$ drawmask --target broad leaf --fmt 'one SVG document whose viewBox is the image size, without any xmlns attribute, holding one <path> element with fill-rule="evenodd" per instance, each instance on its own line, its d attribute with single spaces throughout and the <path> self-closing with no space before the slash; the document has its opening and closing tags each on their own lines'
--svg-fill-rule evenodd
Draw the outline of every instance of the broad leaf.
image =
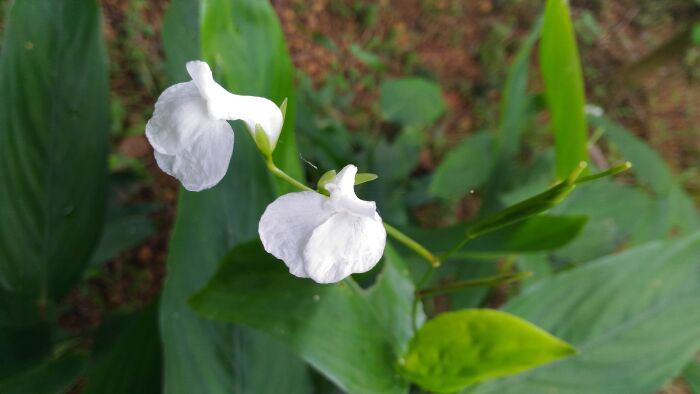
<svg viewBox="0 0 700 394">
<path fill-rule="evenodd" d="M 275 196 L 274 186 L 254 143 L 241 123 L 235 125 L 235 146 L 228 172 L 220 184 L 212 189 L 198 193 L 181 191 L 176 222 L 170 245 L 167 276 L 161 301 L 160 324 L 164 354 L 164 393 L 228 393 L 232 391 L 244 393 L 307 393 L 309 388 L 307 369 L 301 360 L 277 343 L 259 334 L 233 325 L 208 321 L 193 313 L 186 302 L 190 295 L 205 284 L 214 271 L 218 262 L 233 245 L 257 235 L 258 220 L 265 207 Z M 255 0 L 205 1 L 200 20 L 200 2 L 195 0 L 173 0 L 165 16 L 163 41 L 172 82 L 188 80 L 184 67 L 185 60 L 203 58 L 213 66 L 216 78 L 235 93 L 252 94 L 267 97 L 278 103 L 290 98 L 286 117 L 285 128 L 275 153 L 282 155 L 295 149 L 290 129 L 294 112 L 291 87 L 292 75 L 282 35 L 273 10 L 268 2 Z M 292 173 L 297 166 L 278 156 L 278 165 Z M 200 51 L 200 30 L 203 37 L 209 37 L 205 51 Z"/>
<path fill-rule="evenodd" d="M 568 1 L 564 0 L 547 0 L 545 9 L 540 47 L 540 68 L 545 87 L 545 94 L 551 117 L 551 122 L 555 137 L 556 149 L 556 171 L 558 179 L 564 179 L 582 161 L 587 161 L 587 129 L 584 111 L 585 99 L 583 81 L 578 51 L 570 16 Z"/>
<path fill-rule="evenodd" d="M 433 124 L 446 110 L 446 106 L 442 97 L 442 92 L 439 84 L 420 78 L 411 77 L 402 79 L 395 79 L 384 81 L 380 87 L 380 104 L 382 116 L 386 120 L 400 123 L 405 126 L 423 126 Z"/>
<path fill-rule="evenodd" d="M 156 393 L 161 392 L 162 378 L 162 359 L 158 325 L 157 303 L 153 303 L 145 309 L 123 319 L 123 321 L 103 329 L 109 333 L 98 336 L 93 354 L 87 369 L 85 378 L 86 384 L 81 393 L 86 394 L 113 394 Z"/>
<path fill-rule="evenodd" d="M 453 392 L 464 387 L 483 380 L 513 374 L 573 354 L 575 351 L 570 345 L 528 322 L 508 313 L 494 310 L 481 310 L 475 309 L 443 313 L 423 326 L 411 341 L 408 351 L 401 361 L 402 373 L 425 389 L 437 392 Z"/>
<path fill-rule="evenodd" d="M 429 191 L 432 195 L 450 200 L 456 200 L 484 183 L 491 174 L 493 162 L 487 158 L 490 152 L 494 152 L 494 134 L 483 132 L 468 137 L 448 153 L 441 163 L 434 171 Z"/>
<path fill-rule="evenodd" d="M 191 303 L 195 310 L 210 318 L 244 324 L 263 331 L 282 341 L 341 388 L 353 393 L 401 393 L 407 390 L 407 383 L 396 376 L 395 367 L 398 352 L 403 348 L 411 333 L 411 311 L 413 287 L 407 271 L 391 248 L 387 248 L 383 272 L 374 287 L 365 292 L 351 279 L 332 285 L 325 285 L 292 276 L 284 264 L 265 252 L 259 241 L 235 247 L 224 259 L 217 273 L 204 289 L 192 298 Z"/>
<path fill-rule="evenodd" d="M 81 355 L 68 353 L 61 356 L 48 358 L 40 364 L 28 370 L 4 380 L 0 380 L 0 391 L 4 394 L 26 394 L 31 393 L 54 394 L 63 394 L 69 391 L 70 388 L 74 386 L 78 378 L 85 366 L 85 358 Z"/>
<path fill-rule="evenodd" d="M 15 2 L 11 9 L 0 58 L 0 301 L 0 325 L 19 324 L 26 318 L 18 316 L 63 296 L 78 280 L 99 237 L 106 200 L 107 158 L 109 125 L 108 84 L 105 52 L 102 40 L 100 12 L 96 1 L 38 0 Z"/>
<path fill-rule="evenodd" d="M 678 375 L 693 357 L 700 346 L 700 270 L 700 232 L 690 236 L 671 241 L 658 241 L 631 249 L 621 254 L 604 258 L 542 281 L 506 304 L 505 310 L 523 317 L 569 342 L 578 349 L 578 354 L 561 362 L 513 377 L 485 383 L 475 393 L 517 393 L 550 392 L 579 394 L 646 393 L 653 392 Z"/>
</svg>

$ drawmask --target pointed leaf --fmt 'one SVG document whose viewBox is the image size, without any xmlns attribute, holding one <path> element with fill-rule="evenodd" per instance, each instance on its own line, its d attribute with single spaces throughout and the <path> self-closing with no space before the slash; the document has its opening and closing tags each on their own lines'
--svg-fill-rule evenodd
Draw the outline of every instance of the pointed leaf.
<svg viewBox="0 0 700 394">
<path fill-rule="evenodd" d="M 466 310 L 444 313 L 429 321 L 422 327 L 411 341 L 408 351 L 402 360 L 401 371 L 413 381 L 425 389 L 437 392 L 453 392 L 466 386 L 483 380 L 517 373 L 575 353 L 571 346 L 532 324 L 516 316 L 501 311 L 485 310 Z"/>
</svg>

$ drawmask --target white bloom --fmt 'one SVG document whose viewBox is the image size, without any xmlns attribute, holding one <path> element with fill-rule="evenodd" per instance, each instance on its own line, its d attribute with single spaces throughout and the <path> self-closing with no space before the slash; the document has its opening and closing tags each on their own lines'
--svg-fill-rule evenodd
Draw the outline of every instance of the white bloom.
<svg viewBox="0 0 700 394">
<path fill-rule="evenodd" d="M 233 148 L 234 140 L 233 131 L 227 120 L 242 120 L 251 133 L 255 133 L 256 125 L 260 126 L 267 136 L 271 147 L 274 148 L 282 128 L 283 118 L 281 111 L 275 104 L 266 98 L 251 96 L 241 96 L 230 93 L 214 81 L 211 70 L 206 62 L 199 61 L 190 61 L 185 65 L 192 81 L 174 85 L 165 90 L 156 101 L 154 114 L 146 126 L 146 136 L 153 147 L 156 160 L 162 170 L 181 181 L 185 188 L 192 191 L 198 191 L 212 187 L 218 183 L 226 173 Z"/>
<path fill-rule="evenodd" d="M 365 272 L 373 268 L 383 255 L 386 239 L 386 233 L 381 218 L 376 211 L 376 203 L 360 200 L 354 192 L 354 182 L 357 169 L 354 165 L 348 165 L 330 182 L 325 187 L 330 193 L 330 198 L 315 192 L 300 192 L 283 195 L 269 205 L 262 216 L 259 225 L 259 233 L 264 247 L 267 252 L 284 261 L 293 275 L 300 277 L 309 277 L 319 283 L 335 283 L 352 274 Z"/>
</svg>

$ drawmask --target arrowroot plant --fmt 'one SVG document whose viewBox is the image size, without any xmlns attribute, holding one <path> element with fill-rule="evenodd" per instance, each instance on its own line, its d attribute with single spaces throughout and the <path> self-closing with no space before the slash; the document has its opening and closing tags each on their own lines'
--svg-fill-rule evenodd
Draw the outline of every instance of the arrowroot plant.
<svg viewBox="0 0 700 394">
<path fill-rule="evenodd" d="M 382 87 L 382 114 L 402 128 L 394 142 L 367 143 L 355 152 L 342 149 L 338 135 L 312 127 L 301 108 L 310 104 L 294 92 L 293 69 L 274 10 L 266 0 L 171 0 L 164 22 L 163 37 L 169 86 L 160 94 L 144 130 L 159 168 L 182 184 L 168 253 L 167 276 L 157 302 L 93 332 L 70 334 L 58 324 L 63 298 L 99 256 L 115 231 L 105 224 L 108 90 L 98 8 L 95 1 L 17 0 L 11 6 L 0 59 L 0 305 L 0 393 L 122 392 L 127 393 L 410 393 L 651 393 L 682 374 L 690 385 L 697 384 L 696 352 L 700 346 L 700 222 L 695 207 L 657 153 L 585 101 L 580 61 L 566 0 L 549 0 L 511 64 L 502 97 L 500 129 L 466 137 L 425 181 L 406 169 L 414 139 L 444 108 L 427 108 L 440 98 L 431 84 L 417 79 L 395 80 Z M 474 220 L 438 228 L 422 228 L 401 218 L 409 183 L 411 193 L 449 205 L 473 188 L 481 191 L 482 205 Z M 524 132 L 543 110 L 555 143 L 525 164 L 519 158 Z M 587 151 L 601 139 L 618 152 L 616 165 L 595 166 Z M 537 44 L 543 92 L 528 91 L 532 52 Z M 318 179 L 311 183 L 300 164 L 300 155 L 325 164 Z M 503 301 L 495 303 L 484 293 L 489 288 L 501 289 Z M 613 176 L 631 169 L 620 182 Z M 297 147 L 296 127 L 304 139 Z"/>
</svg>

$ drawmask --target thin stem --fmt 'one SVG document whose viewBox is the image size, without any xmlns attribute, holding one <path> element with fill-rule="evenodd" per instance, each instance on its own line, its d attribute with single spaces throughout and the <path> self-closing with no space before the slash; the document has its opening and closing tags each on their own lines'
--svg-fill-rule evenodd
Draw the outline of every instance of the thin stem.
<svg viewBox="0 0 700 394">
<path fill-rule="evenodd" d="M 433 267 L 438 267 L 440 264 L 440 259 L 433 254 L 423 246 L 396 228 L 384 222 L 383 224 L 388 234 L 401 243 L 415 252 L 422 257 Z M 293 178 L 277 167 L 274 163 L 271 156 L 266 157 L 266 163 L 267 167 L 274 175 L 287 182 L 293 186 L 303 191 L 309 191 L 316 192 L 316 191 Z"/>
<path fill-rule="evenodd" d="M 293 178 L 277 167 L 274 163 L 271 156 L 267 156 L 266 163 L 268 169 L 276 176 L 292 185 L 297 188 L 303 191 L 315 191 L 302 183 Z"/>
<path fill-rule="evenodd" d="M 423 289 L 416 292 L 416 299 L 442 294 L 454 292 L 465 288 L 482 287 L 491 287 L 499 285 L 512 283 L 523 279 L 532 276 L 532 272 L 520 272 L 516 273 L 511 273 L 476 279 L 460 281 L 432 288 Z"/>
<path fill-rule="evenodd" d="M 422 257 L 434 268 L 439 267 L 442 261 L 436 256 L 419 243 L 408 236 L 396 228 L 384 222 L 384 226 L 388 234 L 401 243 L 415 252 Z"/>
</svg>

